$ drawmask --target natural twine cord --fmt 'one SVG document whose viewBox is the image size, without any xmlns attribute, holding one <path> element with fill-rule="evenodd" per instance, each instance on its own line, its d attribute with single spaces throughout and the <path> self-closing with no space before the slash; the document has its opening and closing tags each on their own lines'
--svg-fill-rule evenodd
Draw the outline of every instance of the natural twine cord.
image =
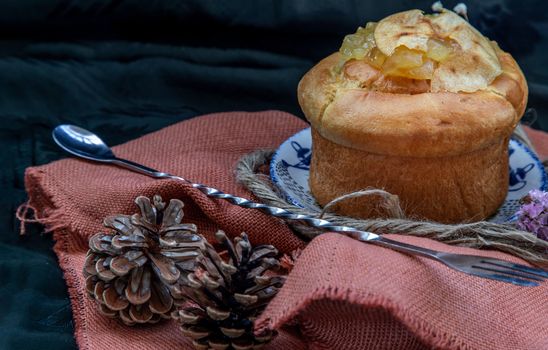
<svg viewBox="0 0 548 350">
<path fill-rule="evenodd" d="M 345 201 L 349 199 L 370 196 L 375 196 L 379 197 L 382 201 L 379 206 L 384 209 L 388 217 L 396 219 L 402 219 L 406 217 L 400 205 L 399 197 L 381 189 L 367 188 L 367 189 L 358 191 L 343 195 L 334 199 L 326 204 L 323 208 L 320 213 L 319 218 L 324 218 L 325 213 L 332 212 L 332 208 L 337 204 L 341 202 Z"/>
<path fill-rule="evenodd" d="M 321 216 L 337 225 L 351 226 L 361 230 L 373 232 L 378 234 L 391 233 L 403 234 L 434 239 L 448 244 L 476 248 L 484 248 L 495 249 L 512 254 L 538 266 L 548 267 L 548 242 L 540 239 L 531 233 L 522 231 L 509 224 L 497 224 L 484 221 L 480 222 L 452 225 L 423 221 L 406 220 L 402 214 L 400 218 L 380 219 L 359 219 L 337 215 L 326 211 L 313 211 L 298 207 L 287 202 L 276 192 L 268 175 L 261 173 L 260 169 L 269 164 L 273 153 L 273 150 L 257 150 L 241 158 L 236 167 L 236 177 L 238 181 L 253 193 L 257 197 L 266 204 L 282 208 L 295 213 L 317 217 Z M 297 222 L 287 222 L 295 231 L 304 238 L 311 239 L 324 232 Z M 373 194 L 385 196 L 390 193 L 380 190 L 366 189 L 357 195 L 369 195 Z M 348 194 L 346 198 L 334 200 L 336 201 L 348 199 Z"/>
</svg>

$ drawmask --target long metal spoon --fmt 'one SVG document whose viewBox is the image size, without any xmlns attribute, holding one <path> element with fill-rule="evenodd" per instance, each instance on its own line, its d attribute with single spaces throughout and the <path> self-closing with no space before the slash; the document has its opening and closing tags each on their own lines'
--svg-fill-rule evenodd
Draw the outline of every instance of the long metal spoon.
<svg viewBox="0 0 548 350">
<path fill-rule="evenodd" d="M 287 220 L 295 220 L 304 222 L 311 226 L 328 231 L 338 232 L 360 241 L 372 243 L 407 253 L 422 256 L 439 261 L 456 270 L 481 277 L 488 278 L 524 286 L 534 286 L 539 284 L 535 281 L 541 281 L 548 276 L 548 272 L 543 270 L 506 262 L 501 260 L 468 255 L 460 255 L 440 252 L 388 239 L 371 232 L 362 231 L 351 227 L 335 225 L 328 221 L 305 215 L 293 213 L 287 210 L 254 202 L 244 198 L 235 196 L 207 186 L 190 181 L 184 178 L 156 170 L 128 160 L 116 157 L 110 148 L 95 134 L 82 128 L 72 125 L 59 125 L 52 132 L 53 140 L 62 148 L 75 156 L 98 162 L 109 163 L 129 169 L 154 178 L 165 179 L 175 179 L 186 183 L 199 190 L 210 197 L 226 200 L 233 204 L 246 208 L 259 210 L 269 215 Z"/>
</svg>

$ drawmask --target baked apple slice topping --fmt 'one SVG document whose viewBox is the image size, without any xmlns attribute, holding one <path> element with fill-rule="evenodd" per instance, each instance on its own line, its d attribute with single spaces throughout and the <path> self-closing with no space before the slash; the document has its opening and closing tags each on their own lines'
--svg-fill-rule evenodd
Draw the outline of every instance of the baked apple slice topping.
<svg viewBox="0 0 548 350">
<path fill-rule="evenodd" d="M 344 62 L 351 60 L 364 60 L 387 76 L 392 76 L 423 80 L 430 80 L 431 91 L 470 92 L 485 89 L 502 71 L 501 66 L 492 43 L 462 18 L 452 11 L 442 9 L 440 13 L 426 15 L 418 10 L 406 11 L 389 16 L 377 23 L 371 21 L 364 27 L 359 27 L 355 34 L 346 35 L 339 51 Z"/>
</svg>

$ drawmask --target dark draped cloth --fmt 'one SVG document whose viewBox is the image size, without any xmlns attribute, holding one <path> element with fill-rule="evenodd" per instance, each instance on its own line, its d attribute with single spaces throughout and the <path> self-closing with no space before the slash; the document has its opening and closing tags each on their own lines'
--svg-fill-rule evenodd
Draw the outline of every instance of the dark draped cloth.
<svg viewBox="0 0 548 350">
<path fill-rule="evenodd" d="M 73 123 L 98 132 L 110 144 L 115 145 L 182 120 L 206 113 L 237 110 L 252 111 L 276 109 L 302 116 L 296 97 L 296 87 L 301 76 L 321 58 L 338 49 L 343 37 L 368 21 L 375 21 L 391 13 L 412 8 L 429 9 L 432 1 L 348 1 L 338 0 L 216 1 L 198 0 L 176 1 L 122 0 L 5 0 L 0 2 L 0 135 L 1 149 L 0 274 L 0 349 L 75 349 L 71 311 L 65 284 L 52 249 L 51 237 L 43 234 L 40 226 L 29 227 L 25 236 L 20 237 L 18 223 L 14 216 L 15 209 L 26 200 L 23 183 L 23 172 L 26 167 L 46 163 L 66 156 L 52 142 L 50 133 L 55 124 Z M 527 77 L 530 89 L 529 107 L 534 108 L 525 118 L 537 128 L 548 130 L 548 6 L 544 1 L 476 0 L 467 2 L 470 20 L 481 31 L 514 55 Z M 444 5 L 451 9 L 457 1 L 445 1 Z"/>
</svg>

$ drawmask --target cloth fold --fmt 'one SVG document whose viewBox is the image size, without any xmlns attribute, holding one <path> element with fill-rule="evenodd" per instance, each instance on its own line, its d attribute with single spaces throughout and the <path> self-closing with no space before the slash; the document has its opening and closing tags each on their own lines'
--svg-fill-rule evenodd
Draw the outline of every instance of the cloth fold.
<svg viewBox="0 0 548 350">
<path fill-rule="evenodd" d="M 458 272 L 430 259 L 402 254 L 393 250 L 365 244 L 357 244 L 353 239 L 328 232 L 313 240 L 300 256 L 285 285 L 257 322 L 258 327 L 276 328 L 294 319 L 300 321 L 301 331 L 310 342 L 312 349 L 548 349 L 548 288 L 547 284 L 534 288 L 526 288 L 479 278 Z M 451 246 L 428 239 L 397 235 L 387 235 L 388 238 L 440 251 L 493 257 L 521 263 L 520 259 L 498 252 Z"/>
<path fill-rule="evenodd" d="M 438 263 L 359 243 L 339 235 L 327 234 L 309 244 L 290 275 L 287 283 L 259 320 L 256 326 L 278 328 L 297 323 L 301 333 L 282 330 L 269 349 L 300 349 L 308 347 L 321 349 L 412 348 L 437 347 L 441 348 L 548 349 L 547 286 L 527 289 L 472 277 L 455 272 Z M 136 196 L 160 194 L 164 199 L 179 198 L 185 202 L 185 221 L 197 224 L 199 231 L 210 238 L 217 229 L 224 229 L 231 237 L 246 231 L 253 244 L 274 244 L 282 253 L 304 247 L 305 243 L 295 236 L 283 222 L 256 211 L 249 210 L 211 199 L 189 186 L 173 180 L 156 180 L 115 167 L 74 159 L 67 159 L 27 169 L 25 181 L 30 207 L 35 209 L 36 218 L 54 233 L 55 248 L 68 285 L 74 315 L 76 339 L 81 349 L 156 349 L 191 348 L 173 322 L 151 326 L 129 328 L 99 314 L 94 303 L 87 298 L 82 271 L 89 236 L 103 230 L 102 221 L 107 215 L 135 212 L 133 200 Z M 209 115 L 182 122 L 114 148 L 117 155 L 218 188 L 226 192 L 246 197 L 252 196 L 235 182 L 233 171 L 234 163 L 244 154 L 260 148 L 275 148 L 289 136 L 307 126 L 302 120 L 284 112 L 269 111 L 256 113 L 235 112 Z M 426 239 L 397 236 L 393 238 L 440 250 L 478 254 L 474 250 L 449 246 Z M 503 253 L 480 252 L 484 254 L 514 261 L 520 261 Z"/>
</svg>

